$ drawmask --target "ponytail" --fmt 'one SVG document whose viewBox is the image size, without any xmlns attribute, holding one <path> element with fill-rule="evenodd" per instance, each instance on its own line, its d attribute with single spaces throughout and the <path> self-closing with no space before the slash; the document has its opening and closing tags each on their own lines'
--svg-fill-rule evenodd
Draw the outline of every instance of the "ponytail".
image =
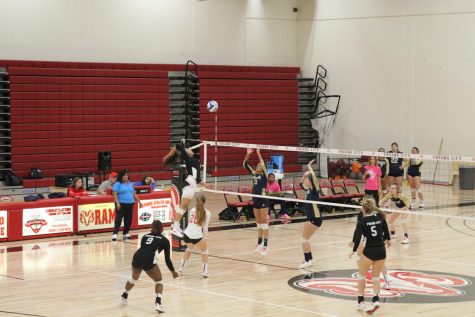
<svg viewBox="0 0 475 317">
<path fill-rule="evenodd" d="M 198 195 L 196 198 L 195 204 L 196 214 L 197 224 L 200 226 L 202 226 L 206 219 L 206 210 L 204 204 L 205 206 L 206 201 L 206 197 L 203 195 Z"/>
</svg>

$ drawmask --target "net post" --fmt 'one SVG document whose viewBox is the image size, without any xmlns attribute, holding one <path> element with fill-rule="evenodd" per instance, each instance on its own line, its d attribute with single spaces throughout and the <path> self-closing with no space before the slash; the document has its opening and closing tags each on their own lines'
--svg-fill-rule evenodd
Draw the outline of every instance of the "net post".
<svg viewBox="0 0 475 317">
<path fill-rule="evenodd" d="M 204 168 L 203 167 L 204 172 L 203 175 L 203 179 L 204 183 L 206 183 L 207 173 L 207 143 L 204 143 L 204 158 L 203 162 Z"/>
</svg>

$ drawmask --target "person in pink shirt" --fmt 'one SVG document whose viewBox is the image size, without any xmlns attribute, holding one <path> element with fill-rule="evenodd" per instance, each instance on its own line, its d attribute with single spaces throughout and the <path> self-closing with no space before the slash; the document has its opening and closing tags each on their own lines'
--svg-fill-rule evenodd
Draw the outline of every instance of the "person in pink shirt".
<svg viewBox="0 0 475 317">
<path fill-rule="evenodd" d="M 375 156 L 371 156 L 369 159 L 369 164 L 364 167 L 365 171 L 363 176 L 363 180 L 366 180 L 365 189 L 365 195 L 372 196 L 377 204 L 379 203 L 379 192 L 382 189 L 381 184 L 381 178 L 382 174 L 381 169 L 378 164 Z"/>
<path fill-rule="evenodd" d="M 268 177 L 268 181 L 266 187 L 266 195 L 269 196 L 275 196 L 282 197 L 285 195 L 284 194 L 281 190 L 279 183 L 275 180 L 275 175 L 271 173 L 269 173 Z M 269 206 L 272 206 L 274 204 L 280 204 L 280 218 L 288 220 L 292 218 L 287 214 L 286 202 L 283 200 L 273 200 L 269 199 Z"/>
</svg>

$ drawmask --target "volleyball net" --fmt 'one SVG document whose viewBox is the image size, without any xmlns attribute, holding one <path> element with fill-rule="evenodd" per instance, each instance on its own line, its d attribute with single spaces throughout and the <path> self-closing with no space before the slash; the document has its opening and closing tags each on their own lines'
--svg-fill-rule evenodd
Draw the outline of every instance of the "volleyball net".
<svg viewBox="0 0 475 317">
<path fill-rule="evenodd" d="M 378 152 L 374 151 L 301 147 L 228 142 L 203 141 L 195 147 L 195 151 L 199 149 L 203 166 L 203 179 L 208 185 L 205 191 L 223 195 L 226 204 L 239 206 L 253 198 L 266 198 L 278 205 L 280 201 L 284 201 L 290 214 L 303 213 L 305 203 L 317 203 L 321 211 L 333 213 L 355 211 L 359 211 L 364 196 L 367 179 L 372 177 L 369 171 L 365 177 L 371 157 L 375 158 L 378 165 L 386 161 L 386 172 L 390 168 L 388 164 L 399 162 L 404 169 L 401 185 L 399 190 L 408 202 L 409 210 L 396 209 L 396 201 L 391 199 L 382 208 L 387 211 L 466 220 L 475 219 L 475 157 L 467 157 L 452 155 L 443 155 Z M 281 190 L 281 194 L 270 196 L 265 193 L 258 195 L 252 194 L 252 177 L 242 165 L 247 149 L 259 149 L 268 173 L 272 173 Z M 307 164 L 314 158 L 313 170 L 318 178 L 320 202 L 306 201 L 304 191 L 300 183 L 301 177 L 307 169 Z M 398 179 L 389 177 L 386 173 L 382 179 L 382 185 L 388 193 Z M 408 169 L 411 164 L 419 167 L 420 177 L 411 177 L 414 182 L 412 187 L 408 175 Z M 250 155 L 249 164 L 254 170 L 259 161 L 255 151 Z M 383 198 L 385 192 L 380 192 L 379 199 Z M 420 179 L 420 187 L 416 184 Z"/>
</svg>

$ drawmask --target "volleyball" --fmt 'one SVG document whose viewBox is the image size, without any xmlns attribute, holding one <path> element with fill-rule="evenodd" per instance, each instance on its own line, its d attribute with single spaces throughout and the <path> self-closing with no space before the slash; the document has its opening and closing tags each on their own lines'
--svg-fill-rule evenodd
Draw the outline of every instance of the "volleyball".
<svg viewBox="0 0 475 317">
<path fill-rule="evenodd" d="M 214 100 L 212 100 L 207 103 L 207 107 L 208 111 L 213 113 L 217 111 L 219 107 L 218 102 Z"/>
</svg>

